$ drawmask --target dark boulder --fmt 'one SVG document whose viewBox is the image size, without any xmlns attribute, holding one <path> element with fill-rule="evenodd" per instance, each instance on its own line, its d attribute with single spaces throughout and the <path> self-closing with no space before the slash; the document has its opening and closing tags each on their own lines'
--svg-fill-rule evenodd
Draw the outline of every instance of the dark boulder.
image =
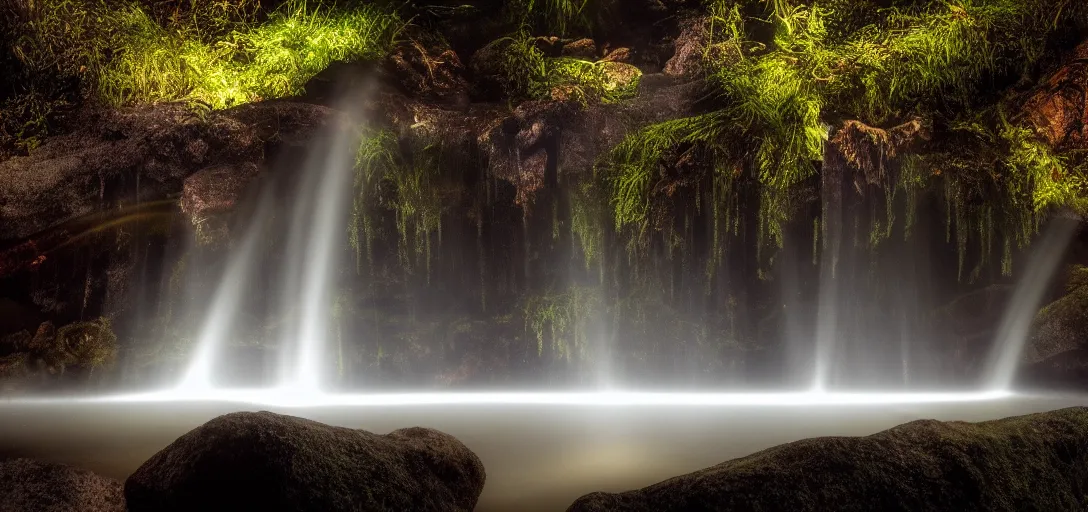
<svg viewBox="0 0 1088 512">
<path fill-rule="evenodd" d="M 1088 348 L 1088 267 L 1074 266 L 1069 272 L 1066 287 L 1066 294 L 1041 309 L 1034 320 L 1033 333 L 1025 351 L 1025 363 L 1038 363 L 1063 353 Z"/>
<path fill-rule="evenodd" d="M 28 459 L 0 460 L 0 510 L 7 512 L 122 512 L 126 510 L 121 483 L 98 475 L 86 470 L 59 464 L 42 462 Z"/>
<path fill-rule="evenodd" d="M 470 511 L 475 507 L 486 477 L 481 462 L 466 446 L 447 434 L 424 428 L 401 429 L 385 435 L 327 425 L 303 419 L 266 412 L 229 414 L 221 416 L 186 434 L 148 460 L 125 482 L 125 494 L 130 512 L 211 511 L 259 510 L 264 511 Z"/>
<path fill-rule="evenodd" d="M 1088 384 L 1088 267 L 1078 266 L 1071 267 L 1067 277 L 1065 294 L 1039 311 L 1034 320 L 1031 337 L 1025 348 L 1022 368 L 1019 377 L 1020 387 L 1055 389 L 1084 389 Z"/>
<path fill-rule="evenodd" d="M 1011 511 L 1088 510 L 1088 408 L 1071 408 L 1057 411 L 979 423 L 915 421 L 866 437 L 825 437 L 793 442 L 634 491 L 616 494 L 594 493 L 578 499 L 567 511 L 582 512 L 787 510 L 794 511 L 964 511 L 968 510 Z"/>
</svg>

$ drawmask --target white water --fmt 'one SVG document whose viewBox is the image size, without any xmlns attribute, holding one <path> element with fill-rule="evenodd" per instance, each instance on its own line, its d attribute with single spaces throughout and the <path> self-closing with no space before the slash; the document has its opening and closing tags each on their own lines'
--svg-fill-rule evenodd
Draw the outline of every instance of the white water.
<svg viewBox="0 0 1088 512">
<path fill-rule="evenodd" d="M 214 388 L 212 379 L 217 357 L 233 327 L 233 319 L 237 318 L 246 284 L 252 277 L 250 272 L 264 223 L 271 211 L 272 198 L 270 190 L 264 190 L 251 223 L 240 244 L 236 247 L 232 248 L 224 274 L 209 306 L 205 322 L 194 354 L 179 387 L 194 392 L 209 392 Z"/>
<path fill-rule="evenodd" d="M 1078 227 L 1079 222 L 1058 217 L 1051 223 L 1042 239 L 1036 243 L 1025 273 L 1019 280 L 1002 320 L 989 364 L 988 384 L 991 389 L 1008 389 L 1012 386 L 1030 331 L 1031 326 L 1044 296 L 1068 246 Z"/>
<path fill-rule="evenodd" d="M 577 394 L 531 393 L 496 393 L 492 399 L 479 394 L 450 393 L 440 397 L 426 393 L 371 396 L 344 395 L 338 400 L 323 392 L 335 270 L 339 265 L 337 254 L 344 235 L 352 178 L 352 150 L 357 144 L 357 131 L 340 127 L 321 140 L 298 171 L 299 177 L 286 204 L 276 204 L 274 191 L 268 182 L 238 247 L 232 247 L 226 269 L 210 304 L 201 334 L 187 372 L 176 390 L 169 394 L 138 395 L 140 400 L 207 399 L 229 395 L 260 401 L 270 396 L 292 403 L 381 404 L 402 403 L 464 403 L 540 403 L 601 403 L 612 400 L 621 403 L 688 403 L 693 405 L 779 403 L 843 403 L 881 401 L 930 402 L 991 399 L 1010 390 L 1031 325 L 1047 287 L 1078 224 L 1065 218 L 1054 221 L 1034 249 L 1032 258 L 1007 309 L 985 371 L 988 381 L 979 393 L 914 393 L 908 389 L 894 393 L 829 392 L 834 383 L 832 367 L 846 347 L 840 343 L 839 309 L 843 306 L 849 287 L 840 286 L 845 277 L 840 259 L 841 235 L 831 238 L 821 270 L 812 388 L 806 392 L 779 394 L 753 393 L 696 394 L 674 393 L 646 394 L 633 393 Z M 258 246 L 268 230 L 268 219 L 278 212 L 288 215 L 286 265 L 263 279 L 273 279 L 282 284 L 278 315 L 285 325 L 280 332 L 280 378 L 272 391 L 217 390 L 213 379 L 219 354 L 236 328 L 235 322 L 243 308 L 244 293 L 262 256 Z M 608 329 L 603 325 L 593 334 L 598 385 L 602 389 L 611 389 Z M 900 378 L 904 387 L 910 380 L 908 336 L 903 332 L 893 349 L 901 352 Z"/>
<path fill-rule="evenodd" d="M 281 357 L 278 389 L 314 396 L 322 385 L 324 354 L 332 302 L 334 271 L 337 266 L 337 243 L 344 237 L 344 214 L 352 181 L 352 151 L 358 142 L 357 131 L 338 126 L 312 150 L 302 167 L 293 171 L 299 174 L 288 204 L 276 204 L 274 180 L 265 180 L 258 204 L 238 246 L 231 248 L 227 266 L 214 294 L 190 365 L 177 390 L 190 396 L 215 396 L 222 392 L 213 384 L 217 358 L 237 327 L 236 321 L 243 309 L 244 293 L 260 261 L 269 255 L 259 251 L 260 242 L 268 233 L 269 222 L 276 214 L 285 211 L 288 216 L 286 264 L 273 275 L 258 278 L 281 280 L 282 286 L 278 315 L 285 323 L 280 341 Z"/>
</svg>

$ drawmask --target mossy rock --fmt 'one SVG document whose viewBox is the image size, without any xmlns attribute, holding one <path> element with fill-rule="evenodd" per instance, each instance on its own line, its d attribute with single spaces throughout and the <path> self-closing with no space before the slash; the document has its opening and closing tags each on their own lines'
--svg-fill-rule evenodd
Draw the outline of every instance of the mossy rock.
<svg viewBox="0 0 1088 512">
<path fill-rule="evenodd" d="M 208 510 L 316 511 L 354 510 L 381 511 L 472 511 L 486 481 L 484 468 L 478 457 L 454 437 L 426 428 L 406 428 L 382 435 L 266 412 L 243 412 L 220 416 L 185 434 L 148 460 L 126 480 L 124 492 L 129 512 Z"/>
<path fill-rule="evenodd" d="M 829 437 L 809 439 L 783 445 L 624 494 L 594 493 L 578 499 L 567 512 L 665 512 L 674 511 L 697 512 L 749 510 L 835 511 L 941 511 L 1086 510 L 1088 498 L 1088 408 L 1071 408 L 1056 411 L 978 423 L 918 420 L 866 437 Z"/>
</svg>

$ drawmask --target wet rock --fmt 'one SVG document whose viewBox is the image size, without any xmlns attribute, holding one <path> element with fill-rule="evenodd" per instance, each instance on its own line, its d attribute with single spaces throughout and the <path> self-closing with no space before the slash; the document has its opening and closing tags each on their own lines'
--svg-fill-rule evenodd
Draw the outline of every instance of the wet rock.
<svg viewBox="0 0 1088 512">
<path fill-rule="evenodd" d="M 561 52 L 562 56 L 577 58 L 587 60 L 596 60 L 598 56 L 598 51 L 596 43 L 592 39 L 585 38 L 576 40 L 563 45 Z"/>
<path fill-rule="evenodd" d="M 459 441 L 441 432 L 423 428 L 401 429 L 385 435 L 326 425 L 303 419 L 266 412 L 230 414 L 216 418 L 186 434 L 148 460 L 125 482 L 125 494 L 130 512 L 207 510 L 320 511 L 347 510 L 386 511 L 472 511 L 482 490 L 486 473 L 479 459 Z"/>
<path fill-rule="evenodd" d="M 1024 111 L 1028 120 L 1032 122 L 1052 147 L 1063 149 L 1081 149 L 1088 148 L 1088 82 L 1088 42 L 1084 42 L 1073 51 L 1066 64 L 1047 80 L 1024 105 Z"/>
<path fill-rule="evenodd" d="M 584 107 L 574 102 L 538 101 L 521 103 L 508 117 L 481 124 L 486 129 L 479 137 L 479 147 L 487 155 L 491 174 L 518 187 L 518 203 L 531 204 L 533 194 L 560 174 L 574 174 L 591 173 L 594 166 L 607 151 L 623 140 L 624 136 L 646 125 L 689 113 L 694 97 L 698 94 L 699 84 L 678 82 L 662 75 L 641 76 L 639 96 L 616 104 L 596 104 Z"/>
<path fill-rule="evenodd" d="M 915 421 L 866 437 L 837 437 L 817 438 L 790 443 L 624 494 L 594 493 L 578 499 L 567 511 L 584 512 L 784 510 L 799 511 L 862 511 L 1081 510 L 1088 501 L 1088 408 L 1073 408 L 982 423 Z"/>
<path fill-rule="evenodd" d="M 681 33 L 674 41 L 675 53 L 665 64 L 664 73 L 669 76 L 690 78 L 702 74 L 704 70 L 703 63 L 704 53 L 709 43 L 709 33 L 707 29 L 708 20 L 704 17 L 692 17 L 681 21 L 682 29 Z"/>
<path fill-rule="evenodd" d="M 180 204 L 181 211 L 188 216 L 195 229 L 198 245 L 212 245 L 225 240 L 228 235 L 228 224 L 224 214 L 232 212 L 245 193 L 251 181 L 259 174 L 260 170 L 256 164 L 249 162 L 238 164 L 224 164 L 203 169 L 188 177 L 184 182 Z"/>
<path fill-rule="evenodd" d="M 605 56 L 600 60 L 604 62 L 612 62 L 631 63 L 633 57 L 631 48 L 622 47 L 620 48 L 616 48 L 607 52 Z"/>
<path fill-rule="evenodd" d="M 89 471 L 60 464 L 42 462 L 28 459 L 0 461 L 0 509 L 9 512 L 122 512 L 126 510 L 121 483 L 95 474 Z"/>
<path fill-rule="evenodd" d="M 147 203 L 167 198 L 181 190 L 183 180 L 196 171 L 213 165 L 261 161 L 269 147 L 285 144 L 303 144 L 327 118 L 330 110 L 323 107 L 282 102 L 262 102 L 202 115 L 181 106 L 168 104 L 89 114 L 80 130 L 50 139 L 28 156 L 11 158 L 0 164 L 0 241 L 27 237 L 71 219 L 117 208 L 126 204 Z"/>
<path fill-rule="evenodd" d="M 1088 267 L 1076 266 L 1069 271 L 1065 295 L 1041 309 L 1034 320 L 1031 338 L 1025 350 L 1024 363 L 1038 363 L 1063 353 L 1080 349 L 1088 349 Z"/>
</svg>

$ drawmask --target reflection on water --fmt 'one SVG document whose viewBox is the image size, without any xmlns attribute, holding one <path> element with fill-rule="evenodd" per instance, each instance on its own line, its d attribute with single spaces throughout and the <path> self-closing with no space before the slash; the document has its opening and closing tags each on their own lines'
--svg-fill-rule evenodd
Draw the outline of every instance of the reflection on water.
<svg viewBox="0 0 1088 512">
<path fill-rule="evenodd" d="M 938 404 L 761 407 L 743 406 L 704 407 L 525 405 L 431 405 L 425 406 L 281 408 L 223 403 L 0 404 L 0 455 L 36 457 L 79 465 L 122 480 L 147 458 L 185 432 L 218 415 L 239 410 L 270 410 L 336 425 L 383 433 L 404 427 L 417 425 L 435 428 L 454 435 L 479 455 L 487 470 L 487 482 L 477 511 L 562 511 L 579 496 L 592 491 L 621 491 L 643 486 L 787 442 L 812 437 L 835 435 L 866 435 L 916 419 L 979 421 L 1088 404 L 1088 397 L 1017 397 L 1004 400 Z"/>
</svg>

